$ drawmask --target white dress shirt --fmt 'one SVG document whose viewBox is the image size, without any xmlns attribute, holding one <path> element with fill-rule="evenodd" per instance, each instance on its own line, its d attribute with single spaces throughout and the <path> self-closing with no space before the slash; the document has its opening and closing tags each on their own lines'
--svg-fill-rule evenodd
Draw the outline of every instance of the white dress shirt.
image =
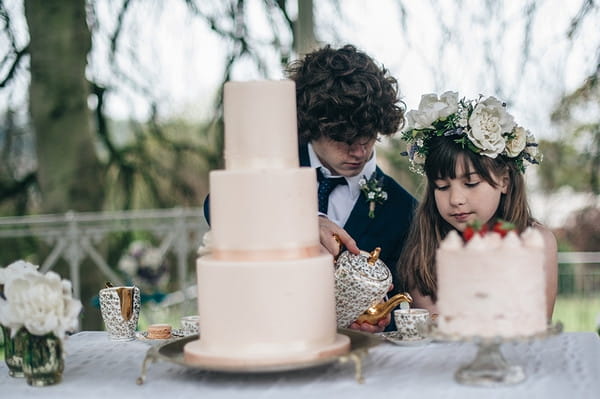
<svg viewBox="0 0 600 399">
<path fill-rule="evenodd" d="M 366 164 L 361 172 L 355 176 L 351 177 L 344 177 L 348 185 L 339 185 L 334 188 L 329 197 L 327 217 L 339 226 L 343 227 L 348 219 L 355 204 L 361 195 L 359 182 L 362 177 L 370 178 L 376 168 L 376 157 L 374 148 L 372 156 Z M 314 151 L 310 142 L 308 145 L 308 151 L 311 168 L 320 168 L 325 178 L 338 177 L 332 174 L 330 170 L 323 165 Z"/>
</svg>

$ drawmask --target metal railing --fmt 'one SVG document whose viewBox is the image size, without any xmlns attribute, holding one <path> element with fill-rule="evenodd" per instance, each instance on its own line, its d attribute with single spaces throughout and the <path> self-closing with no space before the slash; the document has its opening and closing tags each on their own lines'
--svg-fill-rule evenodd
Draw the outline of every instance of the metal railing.
<svg viewBox="0 0 600 399">
<path fill-rule="evenodd" d="M 175 292 L 168 296 L 166 304 L 179 303 L 192 299 L 195 295 L 194 288 L 188 275 L 190 256 L 194 256 L 202 241 L 204 234 L 209 229 L 201 208 L 173 208 L 173 209 L 79 213 L 71 211 L 64 214 L 0 218 L 0 249 L 3 239 L 29 237 L 45 241 L 51 247 L 40 266 L 41 271 L 51 270 L 61 258 L 69 265 L 69 278 L 72 282 L 75 297 L 81 297 L 81 267 L 84 260 L 89 259 L 107 279 L 118 284 L 123 284 L 122 278 L 108 264 L 98 246 L 110 233 L 142 231 L 150 233 L 161 240 L 159 248 L 164 256 L 168 251 L 175 255 L 178 280 Z M 565 283 L 574 285 L 571 291 L 584 294 L 600 290 L 600 252 L 559 252 L 558 257 L 559 264 L 570 264 L 586 267 L 584 271 L 578 270 L 561 273 L 560 278 Z"/>
<path fill-rule="evenodd" d="M 116 284 L 123 284 L 122 278 L 108 264 L 98 246 L 110 233 L 144 231 L 160 240 L 159 248 L 163 256 L 170 252 L 175 256 L 178 281 L 177 288 L 183 292 L 188 284 L 188 257 L 196 252 L 208 227 L 201 208 L 173 208 L 173 209 L 104 212 L 96 213 L 79 213 L 71 211 L 64 214 L 0 218 L 0 248 L 3 239 L 9 239 L 31 237 L 45 242 L 51 249 L 40 264 L 40 271 L 44 272 L 52 269 L 61 258 L 67 263 L 75 297 L 81 298 L 81 269 L 83 261 L 89 259 L 107 279 Z"/>
<path fill-rule="evenodd" d="M 571 265 L 571 268 L 563 269 L 559 270 L 558 287 L 558 293 L 564 295 L 573 295 L 583 297 L 600 296 L 600 252 L 558 252 L 558 261 L 559 265 Z"/>
</svg>

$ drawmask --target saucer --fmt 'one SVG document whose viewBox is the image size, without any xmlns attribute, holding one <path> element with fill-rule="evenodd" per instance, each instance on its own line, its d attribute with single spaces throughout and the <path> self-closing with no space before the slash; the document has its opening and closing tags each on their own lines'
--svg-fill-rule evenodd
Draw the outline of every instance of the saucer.
<svg viewBox="0 0 600 399">
<path fill-rule="evenodd" d="M 432 341 L 430 337 L 415 339 L 402 339 L 398 332 L 399 331 L 390 331 L 388 332 L 383 332 L 378 334 L 388 341 L 394 344 L 402 346 L 419 346 L 424 345 Z"/>
<path fill-rule="evenodd" d="M 171 332 L 171 336 L 170 338 L 162 339 L 154 339 L 148 338 L 147 333 L 147 331 L 137 331 L 135 334 L 135 338 L 138 340 L 143 341 L 149 343 L 161 343 L 171 341 L 171 340 L 183 337 L 184 335 L 182 330 L 174 329 Z"/>
</svg>

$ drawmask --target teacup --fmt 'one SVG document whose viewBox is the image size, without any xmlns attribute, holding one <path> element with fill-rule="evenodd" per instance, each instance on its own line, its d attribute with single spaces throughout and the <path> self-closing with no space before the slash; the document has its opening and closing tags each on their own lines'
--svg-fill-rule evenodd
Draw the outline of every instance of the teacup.
<svg viewBox="0 0 600 399">
<path fill-rule="evenodd" d="M 135 339 L 135 335 L 140 312 L 140 291 L 138 287 L 132 286 L 127 287 L 108 287 L 100 290 L 99 295 L 100 306 L 102 318 L 109 334 L 110 339 L 117 341 L 126 341 Z"/>
<path fill-rule="evenodd" d="M 192 315 L 190 316 L 185 316 L 180 319 L 180 322 L 183 335 L 185 336 L 199 334 L 199 315 Z"/>
<path fill-rule="evenodd" d="M 424 329 L 430 318 L 430 312 L 426 309 L 411 308 L 407 309 L 398 309 L 393 312 L 395 322 L 398 333 L 397 332 L 398 339 L 409 341 L 414 340 L 419 340 L 427 338 L 423 334 Z"/>
</svg>

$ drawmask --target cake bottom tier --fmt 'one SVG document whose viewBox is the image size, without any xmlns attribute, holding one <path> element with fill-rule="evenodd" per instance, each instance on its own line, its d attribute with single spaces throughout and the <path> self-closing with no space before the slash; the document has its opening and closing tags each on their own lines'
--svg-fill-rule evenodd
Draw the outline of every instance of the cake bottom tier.
<svg viewBox="0 0 600 399">
<path fill-rule="evenodd" d="M 215 260 L 208 256 L 197 259 L 198 310 L 201 335 L 199 340 L 188 343 L 184 348 L 185 362 L 218 365 L 272 365 L 306 361 L 347 353 L 350 348 L 350 339 L 346 336 L 337 334 L 335 306 L 333 259 L 328 253 L 318 256 L 296 260 L 276 261 L 225 261 Z"/>
</svg>

